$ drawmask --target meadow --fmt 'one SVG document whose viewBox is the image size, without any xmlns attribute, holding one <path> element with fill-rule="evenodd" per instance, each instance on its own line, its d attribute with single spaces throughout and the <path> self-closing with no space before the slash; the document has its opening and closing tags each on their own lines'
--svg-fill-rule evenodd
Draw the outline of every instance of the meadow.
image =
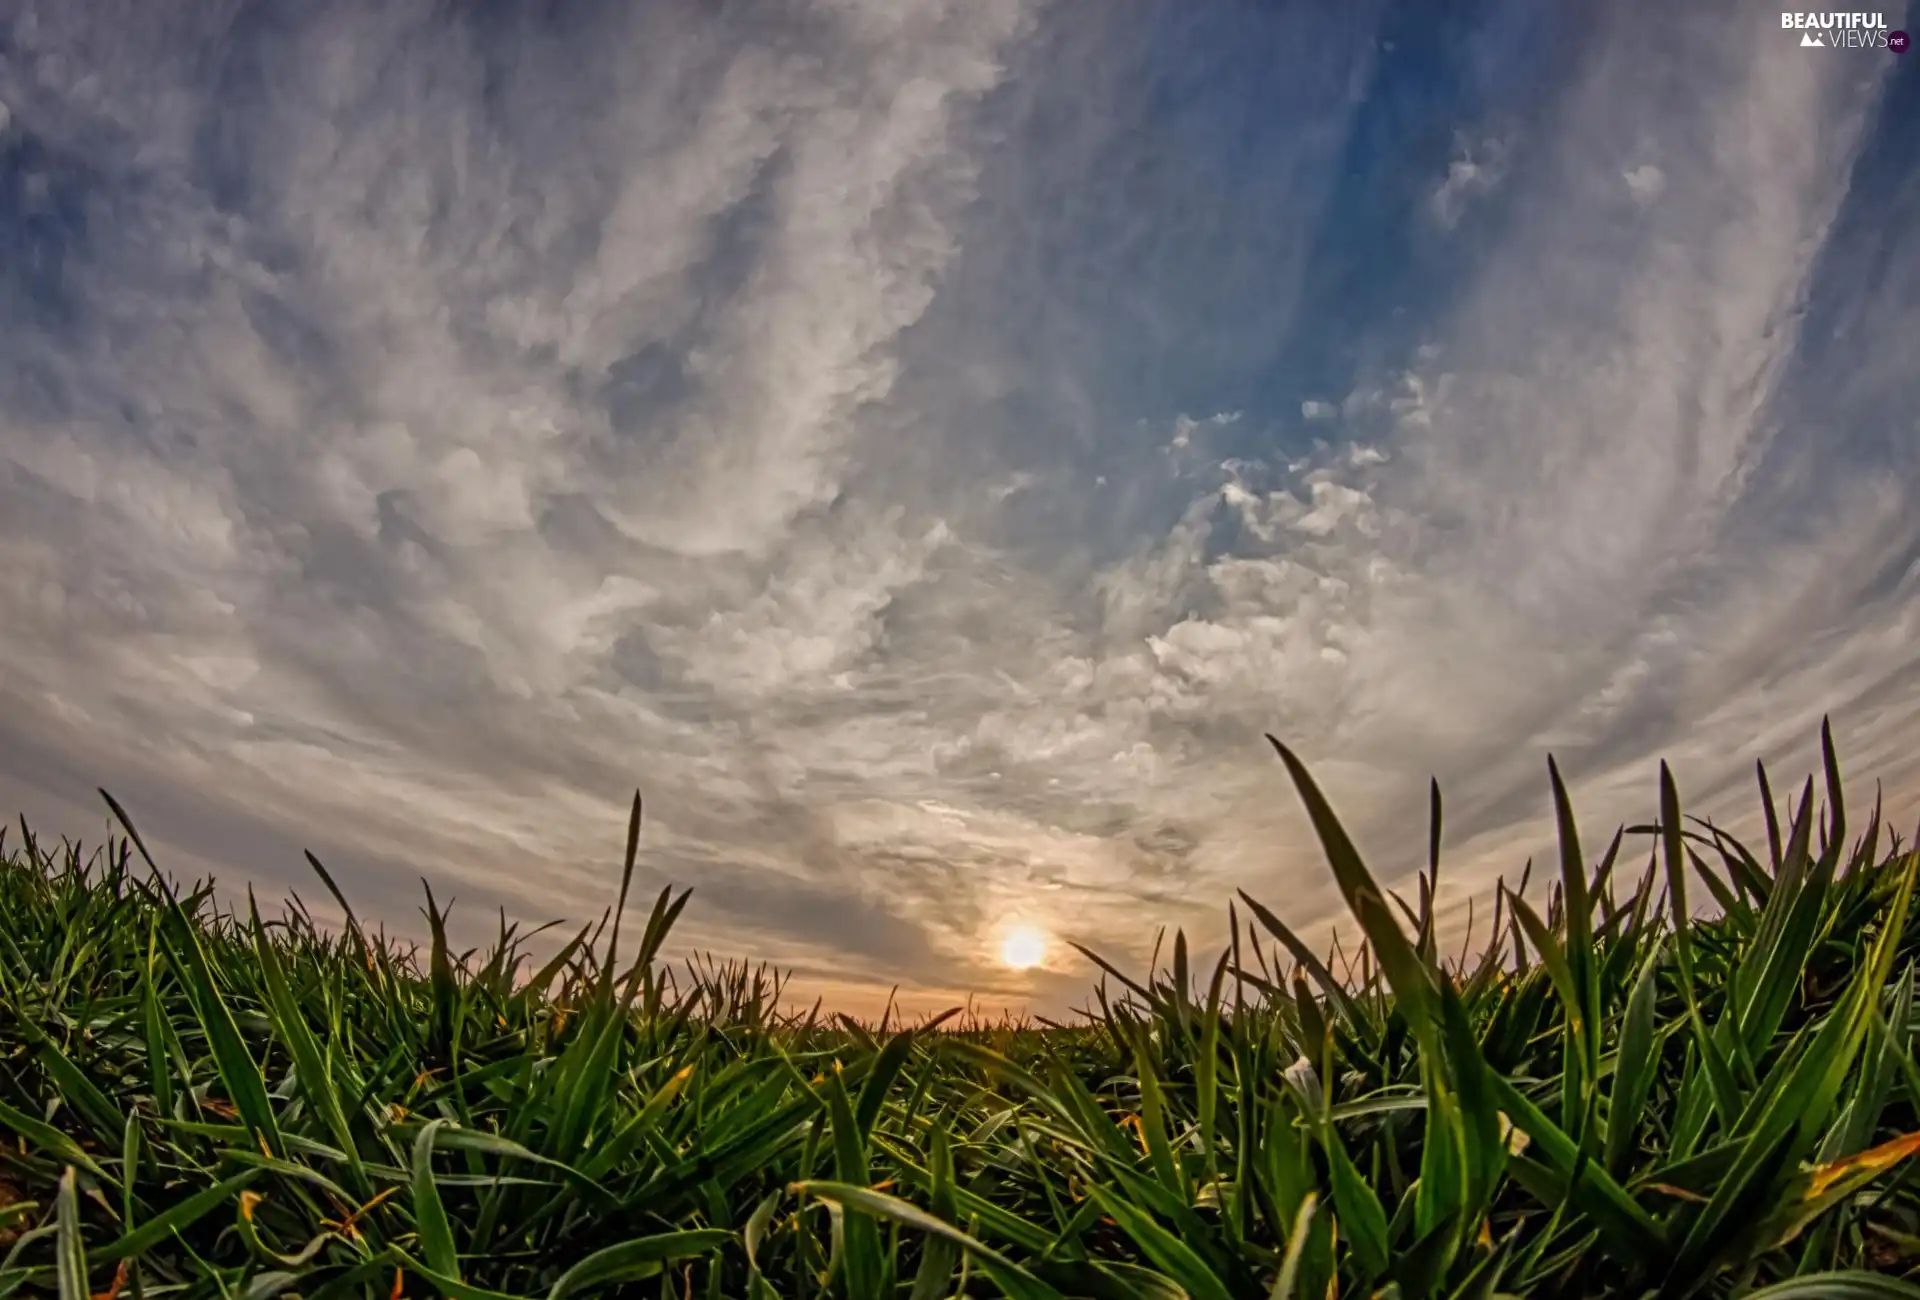
<svg viewBox="0 0 1920 1300">
<path fill-rule="evenodd" d="M 1083 1022 L 876 1024 L 787 1008 L 778 971 L 661 955 L 689 895 L 666 891 L 622 924 L 642 837 L 636 798 L 615 909 L 543 961 L 512 926 L 486 951 L 454 952 L 442 908 L 427 894 L 428 945 L 408 948 L 363 925 L 319 861 L 310 865 L 350 921 L 329 932 L 295 900 L 277 914 L 220 907 L 210 882 L 178 885 L 153 866 L 133 824 L 98 851 L 37 843 L 23 826 L 0 864 L 0 1297 L 589 1297 L 1103 1298 L 1621 1296 L 1920 1297 L 1899 1275 L 1920 1265 L 1920 1074 L 1914 1055 L 1915 854 L 1873 812 L 1850 820 L 1831 736 L 1823 729 L 1824 773 L 1779 808 L 1761 768 L 1766 841 L 1751 848 L 1684 810 L 1664 765 L 1651 818 L 1588 853 L 1557 769 L 1542 783 L 1559 823 L 1559 862 L 1493 897 L 1492 938 L 1480 953 L 1443 954 L 1435 932 L 1442 798 L 1424 809 L 1432 853 L 1404 896 L 1381 887 L 1297 756 L 1274 742 L 1353 917 L 1343 951 L 1322 956 L 1252 896 L 1231 903 L 1232 943 L 1215 961 L 1175 935 L 1149 973 L 1104 962 Z"/>
</svg>

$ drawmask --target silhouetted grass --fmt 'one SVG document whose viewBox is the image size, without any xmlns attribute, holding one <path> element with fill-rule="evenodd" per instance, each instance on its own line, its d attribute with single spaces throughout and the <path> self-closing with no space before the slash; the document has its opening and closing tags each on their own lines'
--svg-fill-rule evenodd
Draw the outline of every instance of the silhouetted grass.
<svg viewBox="0 0 1920 1300">
<path fill-rule="evenodd" d="M 178 891 L 152 869 L 135 833 L 92 855 L 20 842 L 0 870 L 0 1168 L 0 1292 L 152 1296 L 459 1296 L 1117 1297 L 1619 1295 L 1920 1296 L 1893 1276 L 1920 1259 L 1920 1205 L 1907 1156 L 1920 1149 L 1920 1073 L 1913 1056 L 1916 855 L 1872 819 L 1853 843 L 1828 735 L 1825 803 L 1809 781 L 1780 827 L 1761 772 L 1770 834 L 1757 854 L 1709 824 L 1686 820 L 1664 767 L 1656 823 L 1619 832 L 1596 862 L 1582 848 L 1557 770 L 1550 773 L 1562 855 L 1545 913 L 1502 890 L 1489 948 L 1470 962 L 1442 962 L 1434 937 L 1440 798 L 1429 809 L 1434 851 L 1411 904 L 1381 890 L 1298 759 L 1276 742 L 1367 946 L 1337 973 L 1252 897 L 1235 906 L 1232 947 L 1202 968 L 1176 935 L 1169 967 L 1136 977 L 1108 964 L 1085 1026 L 887 1024 L 785 1012 L 778 972 L 704 960 L 669 969 L 658 954 L 688 895 L 662 892 L 636 933 L 620 924 L 641 826 L 636 800 L 617 910 L 536 969 L 510 926 L 487 952 L 452 952 L 442 911 L 428 896 L 429 947 L 407 952 L 366 931 L 317 861 L 312 864 L 350 918 L 344 934 L 323 932 L 297 903 L 278 920 L 218 911 L 209 884 Z M 1622 855 L 1643 841 L 1651 853 L 1636 882 Z"/>
</svg>

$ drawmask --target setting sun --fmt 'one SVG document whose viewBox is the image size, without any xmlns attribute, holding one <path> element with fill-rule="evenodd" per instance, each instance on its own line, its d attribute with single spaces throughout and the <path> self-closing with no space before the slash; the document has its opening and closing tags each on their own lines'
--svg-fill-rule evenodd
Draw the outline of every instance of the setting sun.
<svg viewBox="0 0 1920 1300">
<path fill-rule="evenodd" d="M 1040 965 L 1046 956 L 1047 942 L 1045 934 L 1036 927 L 1029 925 L 1020 925 L 1009 930 L 1002 941 L 1000 950 L 1001 960 L 1007 966 L 1019 971 Z"/>
</svg>

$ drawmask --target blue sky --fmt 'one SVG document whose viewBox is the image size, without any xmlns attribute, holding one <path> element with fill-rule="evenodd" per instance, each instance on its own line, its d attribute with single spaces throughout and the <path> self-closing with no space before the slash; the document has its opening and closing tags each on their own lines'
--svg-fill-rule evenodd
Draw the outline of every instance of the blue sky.
<svg viewBox="0 0 1920 1300">
<path fill-rule="evenodd" d="M 793 967 L 798 991 L 866 1008 L 895 984 L 918 1006 L 962 995 L 1059 1010 L 1091 977 L 1060 942 L 1039 971 L 1007 972 L 993 957 L 1008 926 L 1031 925 L 1137 963 L 1162 924 L 1217 941 L 1237 887 L 1324 936 L 1338 900 L 1262 731 L 1304 754 L 1382 874 L 1399 880 L 1420 858 L 1427 777 L 1447 793 L 1451 915 L 1549 844 L 1546 754 L 1569 774 L 1592 841 L 1648 811 L 1661 756 L 1699 808 L 1750 827 L 1754 759 L 1805 772 L 1831 712 L 1849 772 L 1884 779 L 1896 825 L 1920 818 L 1920 401 L 1920 65 L 1878 49 L 1802 50 L 1774 11 L 1745 4 L 1098 4 L 1085 0 L 833 0 L 812 5 L 20 4 L 0 11 L 0 794 L 43 827 L 97 836 L 106 784 L 176 870 L 311 894 L 299 850 L 324 857 L 365 911 L 409 932 L 425 876 L 477 932 L 494 907 L 531 922 L 593 916 L 612 899 L 625 799 L 647 795 L 643 886 L 694 885 L 682 942 Z"/>
</svg>

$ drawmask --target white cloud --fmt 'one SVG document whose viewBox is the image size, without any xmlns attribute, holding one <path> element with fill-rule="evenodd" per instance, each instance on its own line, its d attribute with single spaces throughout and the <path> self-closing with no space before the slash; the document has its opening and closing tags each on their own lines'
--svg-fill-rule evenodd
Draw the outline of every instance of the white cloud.
<svg viewBox="0 0 1920 1300">
<path fill-rule="evenodd" d="M 1561 753 L 1588 823 L 1643 813 L 1654 754 L 1674 756 L 1688 788 L 1727 789 L 1757 753 L 1799 756 L 1821 709 L 1839 709 L 1850 753 L 1913 769 L 1896 739 L 1915 714 L 1912 378 L 1883 340 L 1911 333 L 1912 241 L 1888 241 L 1864 275 L 1832 231 L 1879 88 L 1721 20 L 1659 39 L 1608 11 L 1536 138 L 1467 133 L 1426 214 L 1448 227 L 1497 186 L 1514 220 L 1413 332 L 1353 319 L 1349 296 L 1302 299 L 1353 108 L 1344 99 L 1259 177 L 1239 176 L 1135 104 L 1122 27 L 1071 30 L 1018 4 L 830 4 L 778 27 L 735 12 L 589 7 L 569 32 L 500 31 L 423 6 L 315 7 L 268 35 L 154 26 L 116 35 L 70 8 L 45 7 L 0 79 L 15 142 L 32 123 L 47 204 L 85 207 L 89 236 L 23 228 L 14 242 L 61 265 L 57 317 L 22 255 L 0 271 L 0 301 L 25 323 L 0 340 L 0 588 L 8 750 L 31 781 L 145 788 L 187 853 L 251 871 L 272 835 L 337 847 L 389 919 L 407 915 L 406 865 L 539 920 L 602 905 L 627 788 L 646 790 L 648 870 L 698 887 L 689 937 L 802 965 L 816 987 L 994 987 L 974 941 L 1012 907 L 1123 953 L 1163 917 L 1217 934 L 1220 899 L 1242 884 L 1321 924 L 1338 905 L 1259 732 L 1297 742 L 1382 868 L 1415 859 L 1425 777 L 1441 774 L 1461 890 L 1518 861 L 1542 834 L 1544 746 Z M 1350 324 L 1361 368 L 1299 414 L 1322 442 L 1254 400 L 1288 325 Z M 1821 257 L 1852 352 L 1808 378 L 1828 341 L 1801 333 Z M 1117 173 L 1146 186 L 1136 207 L 1091 198 Z M 215 35 L 244 52 L 213 74 L 197 59 Z M 1196 192 L 1271 200 L 1254 213 Z M 1697 37 L 1724 57 L 1681 58 Z"/>
<path fill-rule="evenodd" d="M 1445 176 L 1430 197 L 1429 208 L 1434 220 L 1446 230 L 1455 227 L 1471 204 L 1500 185 L 1506 174 L 1510 149 L 1509 141 L 1492 137 L 1475 140 L 1456 134 L 1455 155 L 1449 163 Z"/>
<path fill-rule="evenodd" d="M 1658 197 L 1665 184 L 1665 176 L 1659 167 L 1649 164 L 1643 164 L 1626 171 L 1622 174 L 1630 192 L 1638 202 L 1647 203 Z"/>
<path fill-rule="evenodd" d="M 1196 419 L 1183 413 L 1175 418 L 1173 437 L 1169 444 L 1170 449 L 1181 450 L 1191 445 L 1196 435 L 1203 435 L 1211 431 L 1229 427 L 1239 422 L 1242 412 L 1220 412 L 1204 419 Z"/>
</svg>

